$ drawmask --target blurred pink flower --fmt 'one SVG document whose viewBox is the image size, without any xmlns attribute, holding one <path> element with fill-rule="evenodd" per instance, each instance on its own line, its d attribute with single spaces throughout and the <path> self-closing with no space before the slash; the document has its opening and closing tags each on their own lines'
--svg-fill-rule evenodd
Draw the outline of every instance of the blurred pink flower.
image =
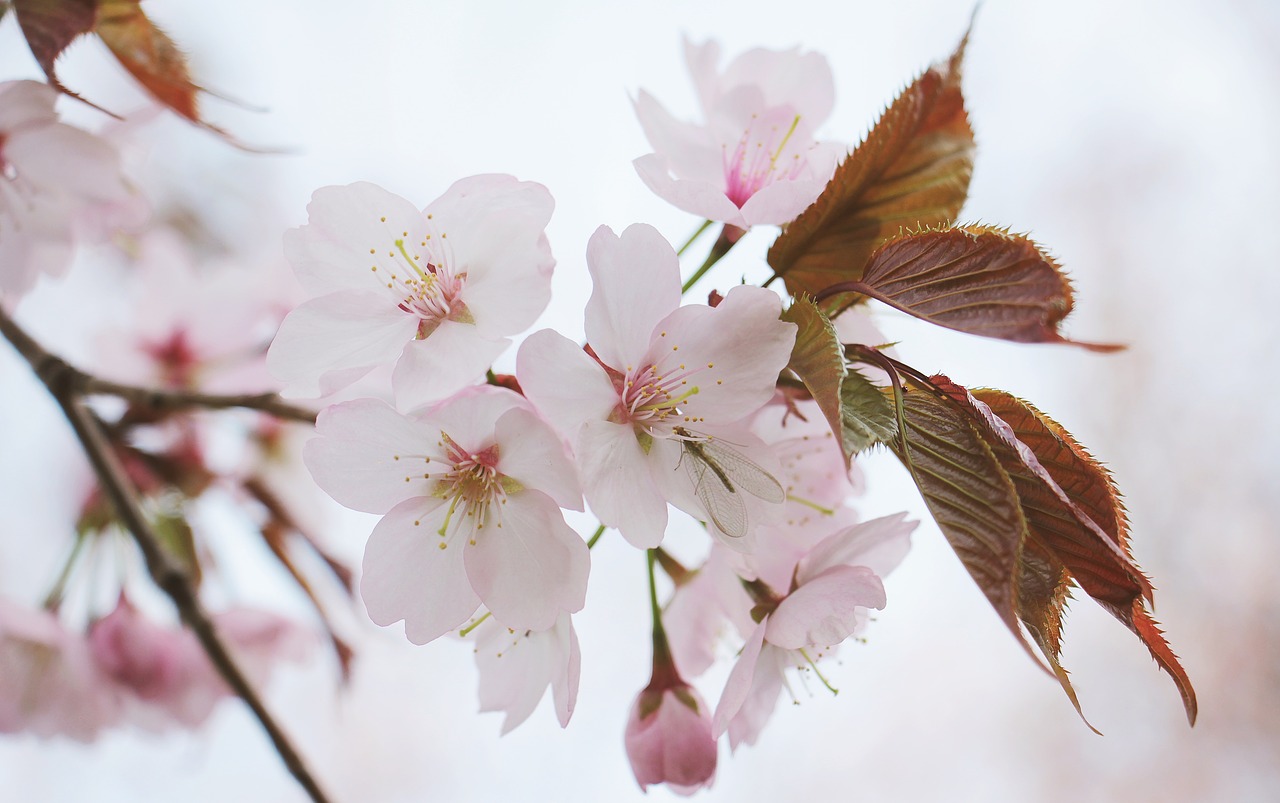
<svg viewBox="0 0 1280 803">
<path fill-rule="evenodd" d="M 544 232 L 555 204 L 544 186 L 503 175 L 480 175 L 459 180 L 420 213 L 406 200 L 369 183 L 317 189 L 309 206 L 309 225 L 286 232 L 285 251 L 305 289 L 314 297 L 287 315 L 268 353 L 268 365 L 291 395 L 317 397 L 344 388 L 379 365 L 396 363 L 393 381 L 397 403 L 404 410 L 443 399 L 480 377 L 510 342 L 508 337 L 529 327 L 549 302 L 553 261 Z"/>
<path fill-rule="evenodd" d="M 28 609 L 0 596 L 0 733 L 30 732 L 43 737 L 62 735 L 80 741 L 90 741 L 117 719 L 118 709 L 107 679 L 91 660 L 90 649 L 82 637 L 65 629 L 55 614 L 41 609 Z"/>
<path fill-rule="evenodd" d="M 404 619 L 408 640 L 423 645 L 466 621 L 483 603 L 499 621 L 515 629 L 547 630 L 556 623 L 561 613 L 582 610 L 590 562 L 586 544 L 564 521 L 560 507 L 582 509 L 578 480 L 560 439 L 518 394 L 490 386 L 477 386 L 419 414 L 407 417 L 379 400 L 361 400 L 330 406 L 318 417 L 318 437 L 306 446 L 304 458 L 318 484 L 341 504 L 362 511 L 385 514 L 369 538 L 364 555 L 361 593 L 372 620 L 383 626 Z"/>
<path fill-rule="evenodd" d="M 523 723 L 532 713 L 550 686 L 558 720 L 563 728 L 567 725 L 575 708 L 579 682 L 581 657 L 577 636 L 568 613 L 561 612 L 552 628 L 541 631 L 519 631 L 506 627 L 491 616 L 477 627 L 474 635 L 476 660 L 479 673 L 480 711 L 502 711 L 507 713 L 501 729 L 504 735 Z"/>
<path fill-rule="evenodd" d="M 759 287 L 735 286 L 718 306 L 682 305 L 678 260 L 672 247 L 650 226 L 637 223 L 618 236 L 602 225 L 589 241 L 587 260 L 595 288 L 586 308 L 586 334 L 596 359 L 562 335 L 547 329 L 532 334 L 519 349 L 517 373 L 526 395 L 572 443 L 581 471 L 587 501 L 603 523 L 617 528 L 630 543 L 644 549 L 659 545 L 667 526 L 667 502 L 707 522 L 716 517 L 703 501 L 693 474 L 708 442 L 731 443 L 735 454 L 761 463 L 777 494 L 730 493 L 731 501 L 755 509 L 781 506 L 782 490 L 767 469 L 776 461 L 742 422 L 772 397 L 778 374 L 789 361 L 796 326 L 781 321 L 779 296 Z M 756 517 L 747 517 L 740 531 L 724 533 L 728 546 L 749 552 Z M 704 467 L 704 481 L 720 482 Z"/>
<path fill-rule="evenodd" d="M 820 54 L 754 49 L 737 57 L 721 72 L 717 70 L 721 49 L 713 40 L 697 46 L 685 40 L 685 57 L 699 97 L 703 122 L 697 125 L 677 120 L 649 94 L 642 89 L 633 105 L 654 152 L 635 160 L 636 171 L 651 190 L 675 206 L 702 217 L 745 229 L 758 224 L 781 224 L 790 221 L 814 201 L 829 180 L 844 149 L 837 144 L 815 142 L 814 133 L 830 114 L 835 99 L 831 68 Z"/>
<path fill-rule="evenodd" d="M 54 106 L 59 93 L 46 84 L 32 81 L 0 82 L 0 294 L 18 298 L 33 286 L 40 272 L 60 277 L 69 266 L 76 241 L 101 241 L 115 229 L 139 224 L 146 217 L 146 205 L 122 177 L 118 151 L 104 139 L 58 121 Z"/>
</svg>

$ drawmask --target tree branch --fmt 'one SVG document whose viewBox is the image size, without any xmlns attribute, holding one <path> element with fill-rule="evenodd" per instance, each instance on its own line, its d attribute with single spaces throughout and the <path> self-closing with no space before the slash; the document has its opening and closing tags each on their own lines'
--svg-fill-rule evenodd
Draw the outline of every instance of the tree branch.
<svg viewBox="0 0 1280 803">
<path fill-rule="evenodd" d="M 0 331 L 28 362 L 62 409 L 82 445 L 102 487 L 124 525 L 133 535 L 154 581 L 172 600 L 185 624 L 193 631 L 223 680 L 250 708 L 268 735 L 287 768 L 315 803 L 328 803 L 329 799 L 231 655 L 199 601 L 185 569 L 166 552 L 139 505 L 136 491 L 105 435 L 102 424 L 83 403 L 86 375 L 49 353 L 16 324 L 4 311 L 0 308 Z"/>
</svg>

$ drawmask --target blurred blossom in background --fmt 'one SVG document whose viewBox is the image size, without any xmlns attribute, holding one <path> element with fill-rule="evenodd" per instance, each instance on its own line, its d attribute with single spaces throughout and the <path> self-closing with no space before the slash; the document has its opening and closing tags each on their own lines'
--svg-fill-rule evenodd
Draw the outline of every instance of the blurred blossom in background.
<svg viewBox="0 0 1280 803">
<path fill-rule="evenodd" d="M 1006 223 L 1049 247 L 1075 280 L 1078 303 L 1065 331 L 1082 340 L 1129 343 L 1121 355 L 1000 343 L 933 328 L 882 309 L 879 321 L 908 364 L 1033 400 L 1110 465 L 1128 502 L 1136 557 L 1160 583 L 1157 614 L 1200 694 L 1200 722 L 1189 731 L 1175 690 L 1132 636 L 1086 599 L 1071 607 L 1063 657 L 1098 738 L 1081 723 L 1056 685 L 1025 658 L 937 531 L 901 466 L 883 451 L 866 460 L 865 519 L 907 508 L 923 521 L 865 645 L 850 645 L 826 674 L 841 694 L 800 688 L 798 706 L 782 706 L 757 744 L 722 764 L 706 800 L 1274 800 L 1280 790 L 1280 599 L 1275 592 L 1280 441 L 1276 361 L 1280 192 L 1280 6 L 1267 0 L 1202 3 L 1091 0 L 1062 6 L 991 0 L 983 5 L 966 56 L 964 89 L 979 151 L 964 219 Z M 207 115 L 246 142 L 285 153 L 248 155 L 165 114 L 129 127 L 125 158 L 159 214 L 194 241 L 200 258 L 254 271 L 254 288 L 284 267 L 281 234 L 305 221 L 305 204 L 316 187 L 368 179 L 423 206 L 461 176 L 500 171 L 547 185 L 557 204 L 547 232 L 557 263 L 552 304 L 540 323 L 578 339 L 589 286 L 583 255 L 593 229 L 649 222 L 678 244 L 700 223 L 651 194 L 630 163 L 650 150 L 630 103 L 642 86 L 684 119 L 696 112 L 680 40 L 719 39 L 725 52 L 798 46 L 826 54 L 836 75 L 836 108 L 816 136 L 853 146 L 894 94 L 930 62 L 949 54 L 969 21 L 970 5 L 940 0 L 705 4 L 549 2 L 480 10 L 466 4 L 370 2 L 150 3 L 146 10 L 187 49 L 200 82 L 271 110 L 260 115 L 209 99 Z M 331 658 L 280 667 L 267 698 L 338 801 L 669 800 L 663 787 L 643 799 L 622 749 L 629 702 L 648 679 L 650 650 L 644 558 L 612 532 L 595 551 L 587 608 L 575 620 L 582 646 L 582 685 L 573 722 L 561 732 L 549 697 L 522 728 L 500 739 L 501 716 L 478 714 L 472 648 L 449 638 L 421 649 L 356 617 L 345 623 L 359 650 L 350 687 L 340 688 Z M 88 746 L 24 735 L 0 738 L 0 789 L 19 801 L 304 800 L 244 706 L 227 703 L 201 732 L 164 735 L 117 730 Z M 34 600 L 56 575 L 89 474 L 57 409 L 12 351 L 0 348 L 0 590 Z M 48 347 L 91 368 L 108 359 L 94 338 L 162 313 L 130 299 L 110 250 L 84 249 L 65 283 L 41 285 L 24 303 L 23 318 Z M 143 109 L 146 102 L 96 42 L 78 43 L 58 67 L 65 82 L 111 109 Z M 303 618 L 311 614 L 245 541 L 220 553 L 240 599 Z M 767 277 L 763 256 L 773 234 L 764 226 L 715 269 L 707 289 Z M 356 565 L 373 517 L 315 507 L 331 547 Z M 0 24 L 0 79 L 40 77 L 10 18 Z M 59 108 L 78 126 L 120 126 L 65 98 Z M 724 675 L 697 684 L 714 697 Z"/>
</svg>

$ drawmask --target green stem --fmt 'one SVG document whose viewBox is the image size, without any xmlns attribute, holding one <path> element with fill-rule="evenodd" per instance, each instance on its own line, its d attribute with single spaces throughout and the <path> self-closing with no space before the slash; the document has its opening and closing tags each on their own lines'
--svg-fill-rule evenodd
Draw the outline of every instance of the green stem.
<svg viewBox="0 0 1280 803">
<path fill-rule="evenodd" d="M 51 590 L 44 600 L 43 607 L 48 610 L 56 610 L 62 602 L 66 585 L 75 566 L 78 558 L 88 538 L 84 531 L 77 531 L 76 538 L 69 555 L 60 572 Z"/>
<path fill-rule="evenodd" d="M 705 273 L 722 258 L 745 233 L 742 229 L 726 224 L 703 264 L 682 286 L 682 295 L 688 292 L 696 282 L 700 280 Z"/>
<path fill-rule="evenodd" d="M 705 231 L 712 225 L 713 221 L 709 220 L 705 220 L 698 229 L 697 229 L 677 252 L 678 257 L 682 256 Z"/>
<path fill-rule="evenodd" d="M 605 532 L 606 526 L 602 523 L 601 523 L 587 542 L 588 549 L 592 549 Z"/>
<path fill-rule="evenodd" d="M 647 555 L 648 576 L 652 618 L 653 622 L 653 635 L 655 654 L 656 659 L 660 653 L 664 656 L 669 656 L 669 649 L 665 632 L 662 622 L 661 611 L 657 596 L 655 564 L 657 559 L 657 551 L 649 548 Z"/>
</svg>

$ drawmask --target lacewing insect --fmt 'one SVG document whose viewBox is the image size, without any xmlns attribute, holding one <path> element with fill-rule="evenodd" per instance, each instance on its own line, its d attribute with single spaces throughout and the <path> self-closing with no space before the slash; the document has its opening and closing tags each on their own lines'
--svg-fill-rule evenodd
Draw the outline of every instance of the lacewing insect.
<svg viewBox="0 0 1280 803">
<path fill-rule="evenodd" d="M 785 501 L 785 493 L 778 480 L 737 450 L 713 438 L 701 438 L 682 428 L 676 427 L 673 432 L 681 439 L 682 455 L 680 463 L 693 484 L 696 495 L 715 525 L 727 536 L 737 538 L 744 536 L 747 531 L 747 511 L 741 490 L 767 502 L 780 504 Z"/>
</svg>

